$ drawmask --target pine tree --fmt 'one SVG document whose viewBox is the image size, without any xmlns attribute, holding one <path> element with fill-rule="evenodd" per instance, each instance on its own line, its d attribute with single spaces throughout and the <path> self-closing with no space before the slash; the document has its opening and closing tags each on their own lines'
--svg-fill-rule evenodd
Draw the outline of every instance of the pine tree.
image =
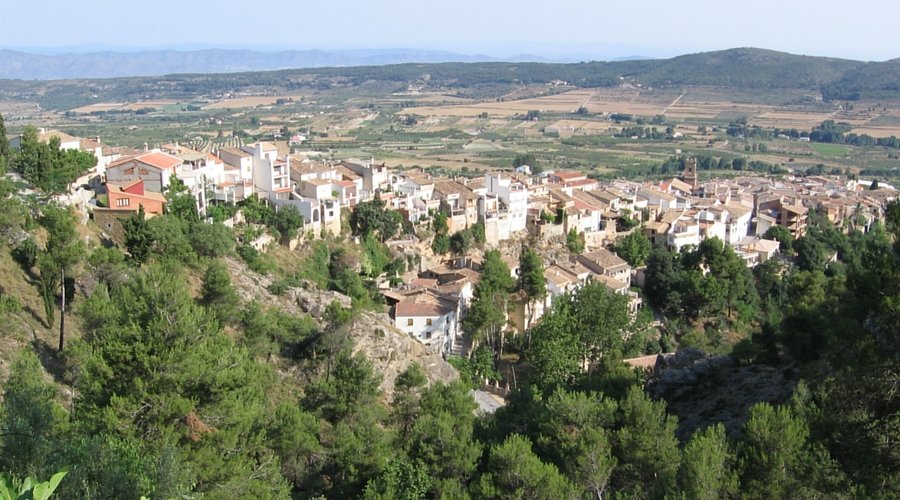
<svg viewBox="0 0 900 500">
<path fill-rule="evenodd" d="M 4 160 L 9 158 L 10 152 L 9 142 L 6 131 L 4 120 L 2 114 L 0 114 L 0 164 L 2 164 Z"/>
<path fill-rule="evenodd" d="M 61 314 L 58 349 L 62 351 L 64 347 L 65 333 L 65 316 L 67 304 L 67 279 L 71 279 L 71 273 L 74 266 L 83 256 L 85 251 L 83 243 L 78 236 L 73 216 L 68 210 L 52 205 L 45 207 L 40 223 L 48 231 L 48 240 L 45 248 L 38 258 L 38 263 L 41 274 L 41 291 L 49 326 L 53 321 L 54 304 L 57 290 L 61 290 L 61 299 L 60 304 Z"/>
<path fill-rule="evenodd" d="M 528 321 L 529 325 L 534 318 L 534 310 L 538 302 L 543 300 L 546 296 L 547 292 L 546 287 L 546 279 L 544 275 L 544 266 L 538 253 L 532 247 L 527 247 L 522 250 L 519 261 L 519 272 L 518 287 L 525 295 L 528 305 L 529 314 Z"/>
<path fill-rule="evenodd" d="M 213 261 L 208 267 L 203 279 L 201 291 L 201 303 L 210 308 L 223 323 L 228 323 L 236 318 L 239 299 L 230 279 L 228 271 L 224 264 L 218 261 Z"/>
<path fill-rule="evenodd" d="M 151 230 L 145 215 L 143 205 L 141 205 L 137 213 L 133 214 L 122 222 L 125 237 L 124 242 L 126 249 L 133 260 L 140 264 L 144 263 L 149 257 L 152 249 L 153 241 Z"/>
<path fill-rule="evenodd" d="M 734 469 L 736 458 L 731 450 L 725 434 L 724 427 L 720 424 L 696 431 L 684 449 L 683 458 L 678 474 L 679 490 L 685 498 L 714 500 L 736 496 L 738 486 L 737 475 Z"/>
</svg>

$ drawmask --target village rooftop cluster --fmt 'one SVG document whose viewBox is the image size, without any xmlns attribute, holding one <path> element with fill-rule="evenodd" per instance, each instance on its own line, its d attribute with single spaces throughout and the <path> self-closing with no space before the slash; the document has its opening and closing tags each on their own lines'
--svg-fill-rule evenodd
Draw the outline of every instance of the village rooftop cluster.
<svg viewBox="0 0 900 500">
<path fill-rule="evenodd" d="M 653 242 L 677 251 L 698 246 L 703 240 L 714 237 L 731 246 L 750 268 L 779 255 L 779 241 L 762 238 L 772 226 L 783 226 L 795 240 L 805 234 L 809 210 L 822 212 L 837 227 L 866 231 L 883 218 L 887 203 L 897 198 L 897 191 L 890 185 L 871 186 L 871 182 L 831 176 L 781 177 L 751 176 L 700 181 L 695 162 L 687 158 L 682 175 L 658 182 L 598 181 L 576 171 L 543 172 L 533 176 L 527 164 L 508 172 L 492 171 L 479 178 L 436 178 L 419 169 L 393 171 L 375 159 L 323 161 L 314 153 L 295 152 L 287 144 L 262 142 L 205 154 L 175 143 L 136 151 L 104 145 L 100 139 L 80 139 L 58 131 L 40 130 L 39 140 L 59 137 L 61 149 L 79 149 L 94 154 L 98 164 L 57 201 L 82 206 L 115 242 L 123 239 L 122 221 L 142 208 L 148 217 L 163 213 L 167 201 L 163 193 L 175 177 L 184 183 L 196 200 L 198 213 L 204 217 L 211 203 L 235 203 L 254 196 L 279 209 L 293 205 L 303 216 L 302 234 L 318 238 L 327 233 L 340 235 L 342 211 L 351 211 L 360 203 L 378 198 L 413 225 L 427 225 L 436 212 L 446 213 L 449 235 L 483 223 L 486 249 L 526 240 L 565 247 L 566 236 L 573 232 L 585 240 L 585 253 L 545 261 L 546 299 L 538 304 L 521 304 L 508 320 L 523 332 L 552 305 L 554 298 L 570 293 L 592 280 L 601 282 L 614 292 L 628 296 L 632 313 L 643 304 L 636 287 L 644 285 L 643 268 L 635 269 L 609 249 L 618 239 L 639 230 Z M 480 276 L 480 258 L 464 255 L 417 270 L 417 277 L 392 288 L 386 280 L 381 287 L 397 329 L 447 355 L 466 351 L 460 326 Z M 416 237 L 402 236 L 389 244 L 402 253 L 416 253 Z M 504 258 L 515 276 L 519 260 L 509 254 Z M 262 238 L 252 243 L 261 250 L 273 240 Z M 19 138 L 13 138 L 10 145 L 16 148 Z M 229 218 L 227 226 L 241 222 Z"/>
</svg>

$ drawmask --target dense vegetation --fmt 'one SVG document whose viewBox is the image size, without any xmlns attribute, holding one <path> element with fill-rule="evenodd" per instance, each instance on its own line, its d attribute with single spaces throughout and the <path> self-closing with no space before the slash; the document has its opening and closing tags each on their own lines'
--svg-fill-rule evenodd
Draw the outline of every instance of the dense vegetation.
<svg viewBox="0 0 900 500">
<path fill-rule="evenodd" d="M 9 154 L 9 165 L 31 183 L 45 193 L 50 194 L 59 194 L 65 192 L 74 181 L 95 165 L 97 160 L 92 154 L 77 150 L 60 148 L 60 139 L 54 135 L 48 142 L 41 142 L 38 137 L 38 130 L 32 126 L 27 126 L 22 135 L 20 144 L 13 154 Z"/>
</svg>

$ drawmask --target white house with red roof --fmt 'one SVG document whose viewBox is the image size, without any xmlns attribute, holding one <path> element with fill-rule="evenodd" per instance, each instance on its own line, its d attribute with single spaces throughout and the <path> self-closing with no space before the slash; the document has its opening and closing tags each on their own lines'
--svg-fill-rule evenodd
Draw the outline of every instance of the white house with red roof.
<svg viewBox="0 0 900 500">
<path fill-rule="evenodd" d="M 120 184 L 124 184 L 139 179 L 143 180 L 145 191 L 161 192 L 168 187 L 171 179 L 182 164 L 182 159 L 157 150 L 154 150 L 124 157 L 108 165 L 106 175 L 107 181 Z"/>
<path fill-rule="evenodd" d="M 436 348 L 441 352 L 446 354 L 455 340 L 458 330 L 457 304 L 429 291 L 423 291 L 398 302 L 394 307 L 394 321 L 395 327 L 423 343 Z"/>
</svg>

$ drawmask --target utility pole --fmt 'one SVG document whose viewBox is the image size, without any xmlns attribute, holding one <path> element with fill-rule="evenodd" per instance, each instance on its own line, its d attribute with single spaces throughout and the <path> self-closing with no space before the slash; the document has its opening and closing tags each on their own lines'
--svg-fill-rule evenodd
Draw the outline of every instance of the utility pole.
<svg viewBox="0 0 900 500">
<path fill-rule="evenodd" d="M 61 302 L 61 316 L 59 338 L 58 352 L 62 352 L 64 347 L 65 318 L 66 306 L 66 291 L 65 272 L 65 268 L 61 266 L 61 283 L 62 287 Z"/>
</svg>

